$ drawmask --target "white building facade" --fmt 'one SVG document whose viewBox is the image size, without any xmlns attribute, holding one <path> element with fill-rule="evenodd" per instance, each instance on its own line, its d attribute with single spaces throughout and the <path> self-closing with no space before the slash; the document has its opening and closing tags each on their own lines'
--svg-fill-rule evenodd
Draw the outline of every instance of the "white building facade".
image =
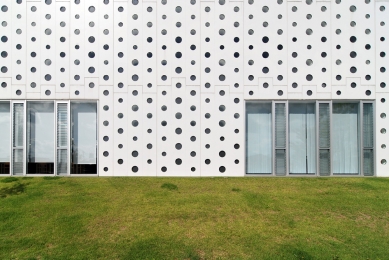
<svg viewBox="0 0 389 260">
<path fill-rule="evenodd" d="M 386 116 L 389 106 L 388 66 L 389 34 L 389 0 L 383 0 L 234 0 L 7 0 L 0 0 L 0 176 L 275 176 L 389 176 L 389 132 L 389 120 Z"/>
</svg>

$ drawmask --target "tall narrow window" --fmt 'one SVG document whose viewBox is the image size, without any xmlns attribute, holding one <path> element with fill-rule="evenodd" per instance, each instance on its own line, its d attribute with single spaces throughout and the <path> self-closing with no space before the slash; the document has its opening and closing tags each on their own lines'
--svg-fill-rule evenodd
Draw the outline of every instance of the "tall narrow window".
<svg viewBox="0 0 389 260">
<path fill-rule="evenodd" d="M 330 103 L 319 103 L 319 174 L 322 176 L 329 176 L 331 173 L 331 166 L 330 145 L 330 108 Z"/>
<path fill-rule="evenodd" d="M 68 172 L 68 104 L 64 103 L 58 103 L 57 106 L 57 175 L 66 175 Z"/>
<path fill-rule="evenodd" d="M 0 102 L 0 129 L 1 133 L 0 144 L 0 174 L 9 174 L 10 172 L 10 103 L 8 102 Z"/>
<path fill-rule="evenodd" d="M 374 140 L 373 117 L 373 104 L 371 103 L 363 103 L 363 174 L 366 176 L 373 176 L 374 174 Z"/>
<path fill-rule="evenodd" d="M 247 103 L 246 108 L 246 169 L 248 174 L 272 174 L 272 144 L 271 109 L 271 103 Z"/>
<path fill-rule="evenodd" d="M 27 174 L 54 174 L 54 102 L 27 102 Z"/>
<path fill-rule="evenodd" d="M 97 174 L 97 105 L 96 103 L 71 103 L 71 117 L 72 125 L 71 129 L 72 145 L 72 150 L 71 173 L 74 174 Z"/>
<path fill-rule="evenodd" d="M 13 175 L 24 175 L 24 151 L 23 147 L 24 143 L 24 103 L 14 103 L 13 106 Z"/>
<path fill-rule="evenodd" d="M 275 171 L 276 175 L 286 175 L 286 147 L 286 103 L 276 103 L 275 106 Z"/>
<path fill-rule="evenodd" d="M 358 119 L 358 103 L 333 103 L 333 143 L 332 147 L 333 157 L 333 175 L 359 175 L 359 156 Z"/>
<path fill-rule="evenodd" d="M 290 174 L 316 174 L 316 130 L 315 123 L 316 125 L 315 116 L 315 104 L 299 104 L 289 103 L 289 156 Z"/>
</svg>

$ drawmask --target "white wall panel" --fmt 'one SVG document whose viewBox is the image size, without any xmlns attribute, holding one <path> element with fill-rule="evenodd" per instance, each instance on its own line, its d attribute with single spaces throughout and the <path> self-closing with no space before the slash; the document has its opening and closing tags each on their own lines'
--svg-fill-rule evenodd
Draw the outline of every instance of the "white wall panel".
<svg viewBox="0 0 389 260">
<path fill-rule="evenodd" d="M 96 37 L 95 47 L 97 47 L 96 57 L 94 59 L 94 64 L 90 64 L 97 69 L 93 74 L 88 71 L 90 76 L 92 74 L 98 76 L 100 80 L 100 85 L 112 85 L 114 81 L 113 68 L 114 70 L 114 61 L 113 57 L 114 49 L 113 39 L 114 35 L 114 21 L 113 2 L 107 1 L 98 1 L 89 0 L 91 5 L 96 7 L 96 10 L 93 14 L 93 21 L 96 23 L 94 27 L 98 30 Z M 90 24 L 87 30 L 88 34 L 90 29 Z M 98 62 L 98 65 L 95 63 Z"/>
<path fill-rule="evenodd" d="M 98 139 L 99 163 L 99 176 L 115 176 L 114 161 L 115 156 L 114 153 L 114 148 L 115 142 L 121 134 L 119 132 L 122 128 L 123 132 L 127 129 L 119 127 L 117 129 L 114 120 L 114 94 L 112 90 L 114 86 L 106 86 L 100 87 L 99 94 L 99 100 L 98 107 L 97 111 L 99 119 L 98 125 L 99 125 Z"/>
<path fill-rule="evenodd" d="M 129 6 L 127 2 L 115 2 L 113 9 L 114 28 L 113 35 L 113 53 L 114 75 L 114 92 L 127 92 L 128 88 L 128 75 L 131 64 L 128 63 L 128 50 L 129 40 L 127 36 L 127 32 L 129 29 L 128 24 Z"/>
<path fill-rule="evenodd" d="M 84 78 L 85 58 L 88 54 L 90 50 L 86 49 L 84 37 L 86 37 L 84 28 L 86 28 L 84 25 L 85 21 L 84 10 L 85 1 L 71 1 L 70 10 L 70 46 L 71 50 L 70 55 L 70 85 L 81 85 L 81 79 Z"/>
<path fill-rule="evenodd" d="M 128 38 L 128 56 L 127 54 L 128 63 L 131 68 L 127 74 L 128 80 L 128 84 L 134 86 L 138 85 L 142 85 L 143 77 L 143 60 L 147 58 L 147 54 L 143 52 L 143 32 L 142 27 L 145 26 L 144 23 L 142 13 L 143 7 L 142 1 L 133 0 L 135 1 L 129 2 L 128 25 L 128 33 L 126 38 Z"/>
<path fill-rule="evenodd" d="M 111 160 L 113 159 L 114 163 L 113 176 L 127 176 L 130 164 L 127 158 L 130 147 L 128 146 L 130 134 L 127 130 L 129 117 L 128 116 L 127 108 L 128 106 L 128 98 L 121 93 L 115 93 L 113 101 L 113 119 L 114 129 L 126 129 L 122 134 L 115 133 L 115 137 L 113 141 L 113 152 Z"/>
<path fill-rule="evenodd" d="M 11 72 L 12 61 L 14 62 L 11 57 L 13 56 L 11 52 L 15 50 L 15 46 L 12 39 L 13 31 L 12 23 L 11 0 L 5 0 L 1 6 L 1 16 L 0 20 L 1 24 L 1 28 L 0 51 L 0 58 L 1 62 L 0 71 L 0 78 L 11 78 L 12 73 Z"/>
<path fill-rule="evenodd" d="M 380 133 L 389 129 L 386 117 L 388 113 L 388 73 L 389 7 L 387 1 L 371 0 L 306 0 L 302 1 L 282 0 L 263 1 L 255 0 L 234 1 L 228 0 L 123 0 L 19 1 L 3 0 L 0 4 L 0 100 L 98 100 L 98 114 L 99 176 L 245 176 L 245 102 L 263 100 L 354 100 L 375 101 L 376 176 L 388 175 L 389 150 L 381 147 L 389 146 L 388 135 Z"/>
<path fill-rule="evenodd" d="M 44 63 L 41 59 L 41 40 L 40 33 L 42 29 L 41 15 L 41 9 L 39 3 L 33 2 L 26 3 L 27 21 L 27 41 L 28 43 L 26 47 L 27 49 L 26 59 L 27 71 L 27 92 L 30 93 L 31 92 L 40 93 L 41 88 L 41 70 L 45 70 L 46 65 Z"/>
<path fill-rule="evenodd" d="M 164 85 L 171 85 L 171 80 L 173 68 L 170 64 L 170 61 L 173 59 L 175 51 L 174 52 L 175 47 L 173 34 L 171 33 L 162 34 L 162 31 L 172 28 L 173 20 L 174 22 L 173 16 L 169 15 L 171 11 L 170 10 L 172 5 L 166 1 L 157 1 L 157 23 L 156 25 L 158 37 L 156 37 L 157 46 L 158 50 L 156 54 L 157 58 L 157 81 L 159 86 Z"/>
<path fill-rule="evenodd" d="M 17 4 L 16 1 L 12 1 L 10 5 L 7 5 L 11 8 L 7 11 L 12 14 L 11 18 L 8 22 L 12 29 L 12 34 L 9 36 L 12 40 L 12 77 L 12 84 L 26 84 L 27 73 L 26 72 L 27 38 L 26 29 L 27 31 L 26 16 L 26 4 Z M 25 91 L 21 94 L 23 95 Z"/>
</svg>

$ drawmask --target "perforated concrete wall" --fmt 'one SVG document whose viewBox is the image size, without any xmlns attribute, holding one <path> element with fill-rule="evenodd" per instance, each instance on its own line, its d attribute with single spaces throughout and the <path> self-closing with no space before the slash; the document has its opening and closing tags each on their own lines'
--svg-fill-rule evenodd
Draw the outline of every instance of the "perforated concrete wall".
<svg viewBox="0 0 389 260">
<path fill-rule="evenodd" d="M 0 23 L 0 68 L 0 100 L 98 100 L 98 175 L 106 176 L 245 176 L 245 101 L 250 100 L 375 100 L 375 168 L 377 176 L 389 176 L 388 149 L 384 149 L 389 142 L 386 132 L 389 126 L 386 116 L 389 101 L 387 64 L 389 9 L 388 0 L 309 0 L 299 1 L 277 0 L 214 1 L 192 0 L 123 1 L 119 0 L 44 0 L 40 1 L 18 0 L 0 0 Z"/>
</svg>

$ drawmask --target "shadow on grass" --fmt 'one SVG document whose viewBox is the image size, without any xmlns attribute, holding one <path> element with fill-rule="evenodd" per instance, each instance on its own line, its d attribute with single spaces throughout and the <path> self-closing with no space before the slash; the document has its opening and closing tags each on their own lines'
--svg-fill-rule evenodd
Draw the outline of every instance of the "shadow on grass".
<svg viewBox="0 0 389 260">
<path fill-rule="evenodd" d="M 284 245 L 282 250 L 284 254 L 283 255 L 290 259 L 307 260 L 315 259 L 312 255 L 305 251 L 300 249 L 300 248 L 289 245 Z"/>
<path fill-rule="evenodd" d="M 18 178 L 14 177 L 5 177 L 7 178 L 3 178 L 1 181 L 1 182 L 6 183 L 8 183 L 18 181 Z"/>
<path fill-rule="evenodd" d="M 13 186 L 9 187 L 5 187 L 0 189 L 0 198 L 4 198 L 8 196 L 17 195 L 25 192 L 26 186 L 29 184 L 21 183 L 15 183 Z"/>
<path fill-rule="evenodd" d="M 43 180 L 49 180 L 49 181 L 53 180 L 57 180 L 61 178 L 61 177 L 56 176 L 50 177 L 49 176 L 45 176 L 44 178 L 43 176 Z"/>
<path fill-rule="evenodd" d="M 246 201 L 247 205 L 251 207 L 251 208 L 260 209 L 270 209 L 274 203 L 273 202 L 271 196 L 263 193 L 256 193 L 247 191 L 242 193 L 243 195 L 243 199 Z"/>
<path fill-rule="evenodd" d="M 136 241 L 131 244 L 124 258 L 125 259 L 184 259 L 197 260 L 201 258 L 197 252 L 191 247 L 186 245 L 179 240 L 171 239 L 165 239 L 158 237 L 146 239 Z"/>
<path fill-rule="evenodd" d="M 171 190 L 178 190 L 178 189 L 177 185 L 170 183 L 165 183 L 161 185 L 161 188 Z"/>
<path fill-rule="evenodd" d="M 380 187 L 375 186 L 370 184 L 366 182 L 360 182 L 362 183 L 357 183 L 353 184 L 354 187 L 358 189 L 364 189 L 362 190 L 373 191 L 378 190 Z"/>
<path fill-rule="evenodd" d="M 293 256 L 297 258 L 295 259 L 302 259 L 306 260 L 311 259 L 313 260 L 314 259 L 311 255 L 304 251 L 299 249 L 294 249 L 293 252 Z"/>
</svg>

